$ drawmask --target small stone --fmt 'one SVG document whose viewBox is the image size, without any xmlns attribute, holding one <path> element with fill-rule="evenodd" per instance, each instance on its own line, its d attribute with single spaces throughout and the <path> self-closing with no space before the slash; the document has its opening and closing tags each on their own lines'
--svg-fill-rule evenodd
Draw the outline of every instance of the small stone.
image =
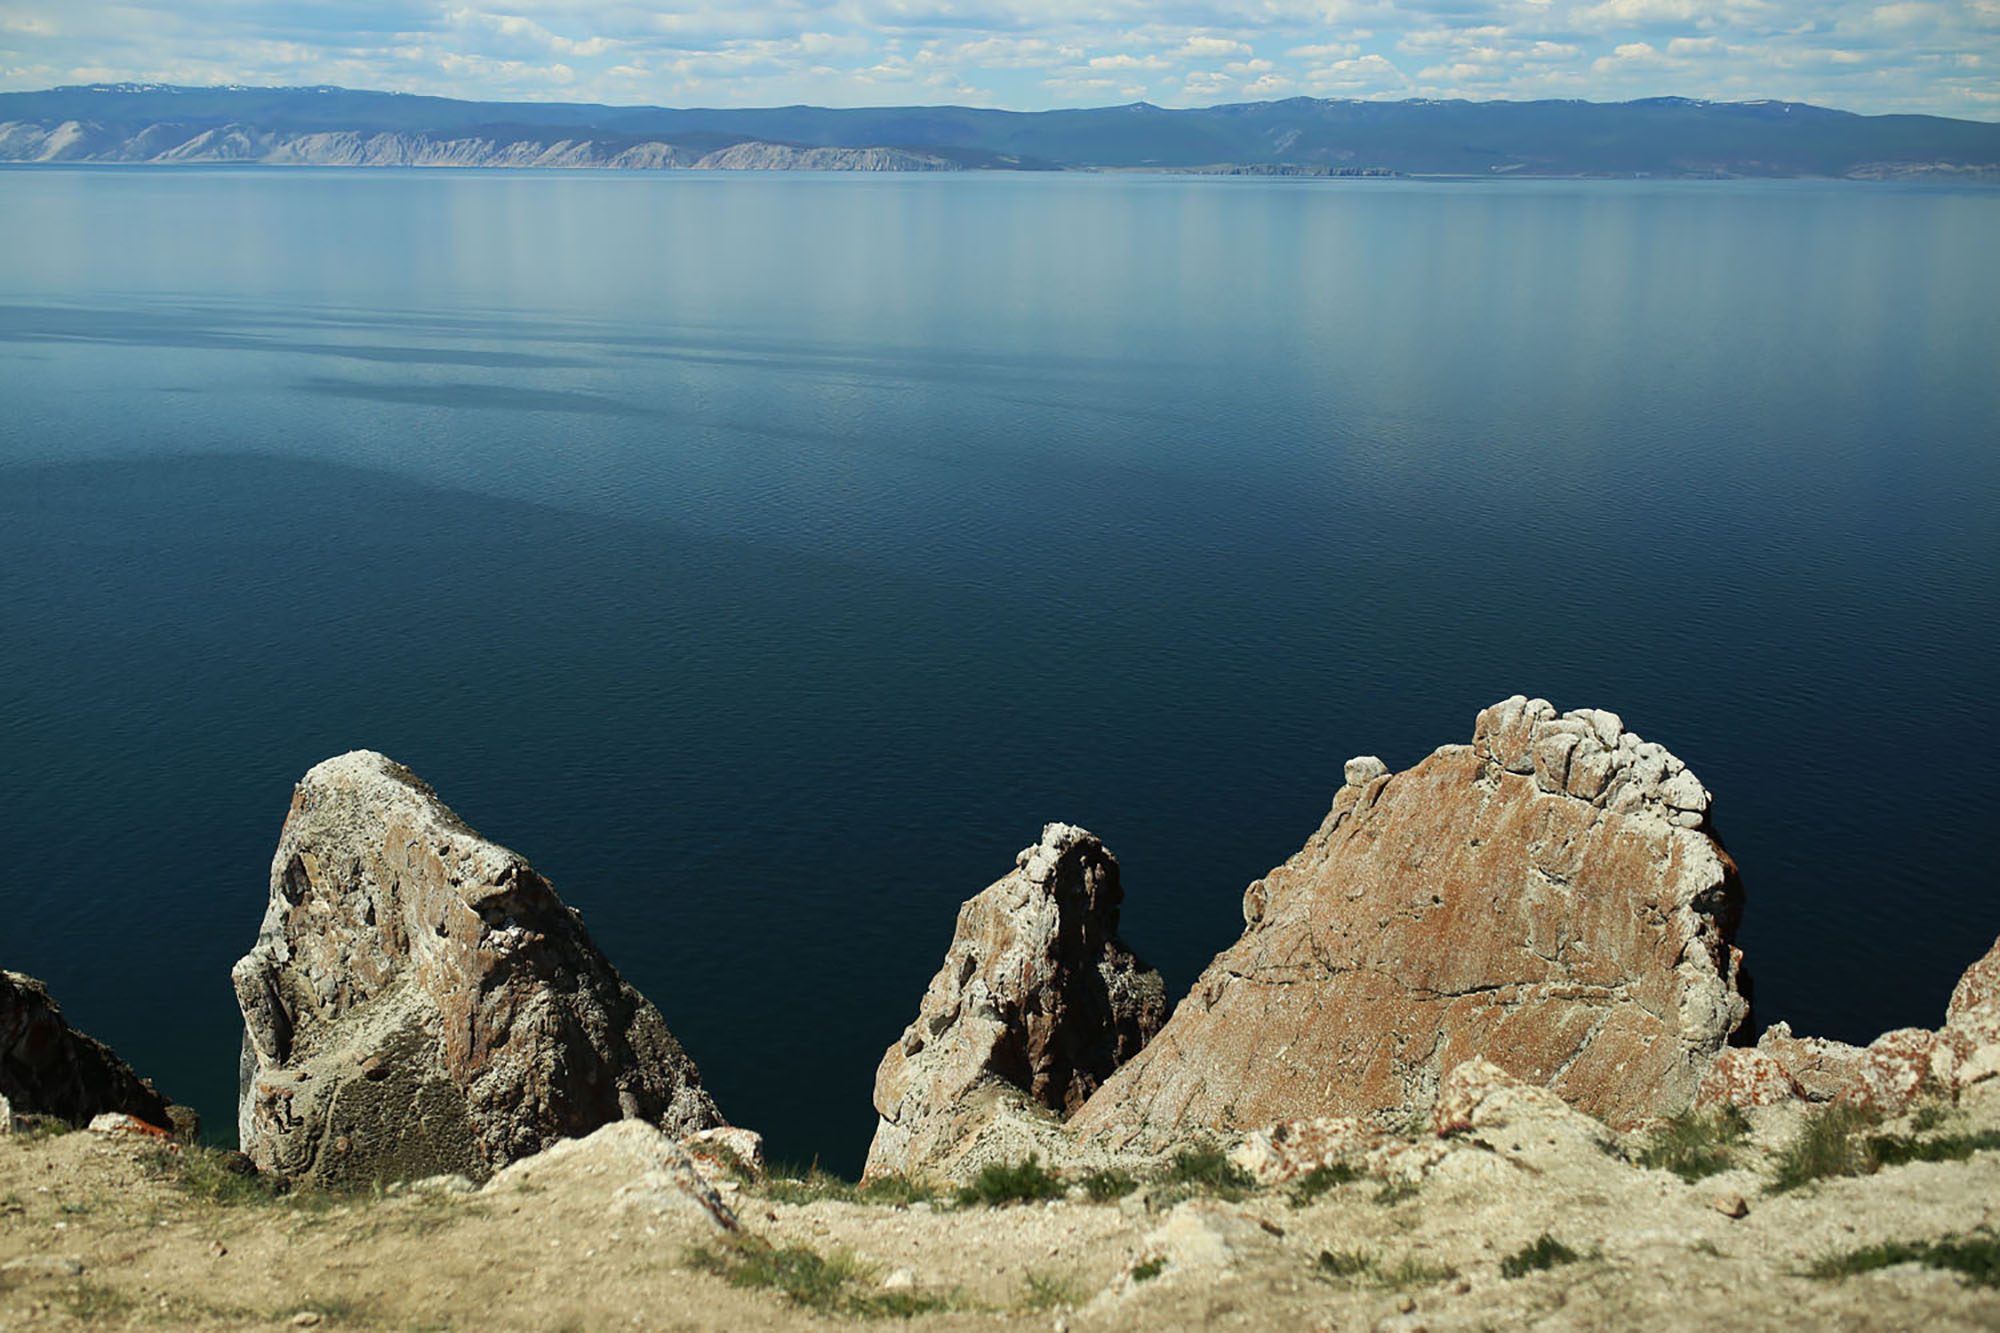
<svg viewBox="0 0 2000 1333">
<path fill-rule="evenodd" d="M 1734 1192 L 1721 1192 L 1712 1197 L 1711 1205 L 1715 1210 L 1732 1219 L 1739 1219 L 1748 1215 L 1749 1207 L 1743 1195 Z"/>
<path fill-rule="evenodd" d="M 291 1326 L 301 1328 L 318 1326 L 322 1321 L 322 1315 L 314 1311 L 300 1311 L 291 1318 L 290 1322 Z"/>
<path fill-rule="evenodd" d="M 1385 762 L 1377 756 L 1356 756 L 1345 762 L 1343 773 L 1345 785 L 1349 787 L 1360 788 L 1380 777 L 1387 775 L 1389 771 Z"/>
<path fill-rule="evenodd" d="M 1400 1313 L 1408 1314 L 1414 1312 L 1416 1305 L 1414 1299 L 1408 1296 L 1403 1296 L 1397 1302 L 1397 1308 Z"/>
<path fill-rule="evenodd" d="M 911 1269 L 905 1268 L 898 1268 L 888 1274 L 881 1282 L 881 1288 L 886 1291 L 904 1291 L 913 1289 L 915 1285 L 915 1276 Z"/>
<path fill-rule="evenodd" d="M 220 1242 L 213 1242 L 209 1248 L 209 1252 L 212 1257 L 219 1258 L 228 1255 L 228 1248 Z"/>
</svg>

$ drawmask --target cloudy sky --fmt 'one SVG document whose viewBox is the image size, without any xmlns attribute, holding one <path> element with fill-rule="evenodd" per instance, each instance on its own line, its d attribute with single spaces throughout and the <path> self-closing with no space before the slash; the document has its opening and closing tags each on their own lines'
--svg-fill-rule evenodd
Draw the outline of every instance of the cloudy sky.
<svg viewBox="0 0 2000 1333">
<path fill-rule="evenodd" d="M 599 0 L 0 0 L 0 89 L 118 80 L 184 83 L 333 84 L 484 99 L 521 98 L 675 105 L 960 103 L 1026 109 L 1147 101 L 1175 107 L 1294 96 L 1622 99 L 1650 95 L 1796 99 L 1871 113 L 1911 111 L 2000 121 L 2000 0 L 1227 0 L 736 0 L 691 0 L 681 8 Z"/>
</svg>

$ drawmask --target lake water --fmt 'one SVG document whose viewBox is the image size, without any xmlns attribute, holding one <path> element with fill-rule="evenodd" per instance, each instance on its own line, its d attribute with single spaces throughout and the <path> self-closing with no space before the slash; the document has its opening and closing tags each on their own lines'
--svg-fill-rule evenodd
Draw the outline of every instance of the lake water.
<svg viewBox="0 0 2000 1333">
<path fill-rule="evenodd" d="M 1240 889 L 1303 843 L 1357 752 L 1403 767 L 1468 735 L 1477 709 L 1516 691 L 1613 710 L 1696 769 L 1745 878 L 1757 1021 L 1848 1039 L 1938 1019 L 1954 978 L 2000 933 L 2000 778 L 1984 755 L 2000 650 L 2000 192 L 1834 184 L 1270 181 L 1114 176 L 895 177 L 115 168 L 0 171 L 0 965 L 45 977 L 75 1020 L 230 1133 L 239 1027 L 226 973 L 254 938 L 291 783 L 318 759 L 366 745 L 408 763 L 479 829 L 532 857 L 695 1055 L 727 1116 L 768 1133 L 775 1154 L 855 1169 L 872 1129 L 871 1076 L 942 957 L 956 909 L 1055 818 L 1099 831 L 1126 869 L 1126 936 L 1180 991 L 1238 933 Z"/>
</svg>

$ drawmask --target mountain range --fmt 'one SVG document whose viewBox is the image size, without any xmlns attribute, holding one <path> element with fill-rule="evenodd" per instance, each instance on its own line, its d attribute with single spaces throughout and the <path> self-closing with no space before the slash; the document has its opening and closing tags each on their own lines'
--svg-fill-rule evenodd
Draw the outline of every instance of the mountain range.
<svg viewBox="0 0 2000 1333">
<path fill-rule="evenodd" d="M 1187 109 L 1131 105 L 1031 112 L 955 107 L 680 109 L 541 102 L 485 102 L 327 87 L 280 88 L 102 84 L 0 94 L 0 162 L 223 163 L 880 170 L 1085 169 L 1214 170 L 1293 174 L 1934 178 L 2000 180 L 2000 124 L 1915 115 L 1869 116 L 1788 101 L 1717 102 L 1666 96 L 1627 102 L 1291 99 Z"/>
</svg>

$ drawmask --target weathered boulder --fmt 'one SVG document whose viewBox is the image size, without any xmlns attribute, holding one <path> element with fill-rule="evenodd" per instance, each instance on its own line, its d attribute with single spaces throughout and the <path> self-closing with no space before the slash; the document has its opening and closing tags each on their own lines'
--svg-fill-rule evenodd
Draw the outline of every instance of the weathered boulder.
<svg viewBox="0 0 2000 1333">
<path fill-rule="evenodd" d="M 1117 937 L 1122 892 L 1116 860 L 1094 835 L 1070 825 L 1052 822 L 1017 858 L 1016 869 L 963 904 L 945 960 L 923 997 L 918 1018 L 887 1051 L 877 1072 L 874 1102 L 881 1119 L 867 1159 L 866 1174 L 933 1172 L 952 1176 L 955 1162 L 972 1165 L 982 1139 L 1033 1145 L 1042 1128 L 1069 1114 L 1158 1031 L 1166 1010 L 1163 983 Z"/>
<path fill-rule="evenodd" d="M 15 1116 L 46 1115 L 81 1127 L 103 1112 L 124 1113 L 165 1129 L 192 1122 L 192 1112 L 171 1105 L 149 1081 L 140 1077 L 104 1044 L 70 1027 L 43 982 L 23 974 L 0 970 L 0 1107 L 8 1124 Z"/>
<path fill-rule="evenodd" d="M 1626 731 L 1616 714 L 1587 710 L 1559 715 L 1548 702 L 1514 697 L 1479 713 L 1471 745 L 1446 746 L 1399 775 L 1371 757 L 1352 761 L 1326 820 L 1301 851 L 1245 892 L 1245 934 L 1212 962 L 1154 1042 L 1111 1078 L 1070 1122 L 1071 1130 L 1122 1147 L 1164 1147 L 1197 1131 L 1249 1129 L 1306 1117 L 1359 1116 L 1379 1126 L 1398 1125 L 1434 1105 L 1442 1072 L 1476 1056 L 1620 1126 L 1689 1105 L 1704 1070 L 1748 1012 L 1736 983 L 1740 957 L 1729 941 L 1741 903 L 1735 867 L 1707 827 L 1709 794 L 1676 757 Z"/>
<path fill-rule="evenodd" d="M 377 753 L 359 750 L 319 764 L 298 784 L 272 865 L 269 902 L 257 942 L 231 974 L 246 1026 L 239 1118 L 241 1147 L 262 1169 L 324 1183 L 461 1174 L 479 1180 L 512 1161 L 620 1119 L 642 1119 L 676 1137 L 723 1123 L 695 1068 L 651 1004 L 623 980 L 591 940 L 579 917 L 521 857 L 473 832 L 410 772 Z"/>
<path fill-rule="evenodd" d="M 561 1140 L 542 1152 L 504 1167 L 488 1181 L 481 1192 L 491 1196 L 525 1191 L 556 1200 L 561 1210 L 602 1211 L 614 1217 L 635 1213 L 643 1222 L 677 1224 L 699 1234 L 740 1231 L 739 1220 L 687 1148 L 648 1124 L 634 1120 L 608 1124 L 583 1137 Z"/>
<path fill-rule="evenodd" d="M 1755 1047 L 1721 1052 L 1704 1076 L 1699 1089 L 1699 1104 L 1750 1107 L 1794 1101 L 1810 1103 L 1841 1102 L 1884 1116 L 1898 1115 L 1926 1095 L 1956 1096 L 1974 1084 L 2000 1077 L 2000 943 L 1998 939 L 1990 951 L 1970 966 L 1955 987 L 1940 1029 L 1901 1028 L 1884 1033 L 1864 1048 L 1825 1038 L 1795 1036 L 1788 1023 L 1775 1023 L 1763 1033 Z"/>
</svg>

